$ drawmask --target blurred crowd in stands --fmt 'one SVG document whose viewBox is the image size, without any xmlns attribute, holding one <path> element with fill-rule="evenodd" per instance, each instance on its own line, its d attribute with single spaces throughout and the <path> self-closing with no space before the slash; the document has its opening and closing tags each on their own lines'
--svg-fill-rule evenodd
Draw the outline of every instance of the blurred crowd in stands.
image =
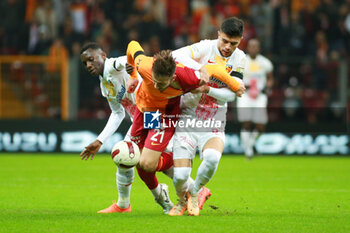
<svg viewBox="0 0 350 233">
<path fill-rule="evenodd" d="M 106 101 L 101 97 L 97 79 L 92 78 L 79 64 L 79 54 L 81 46 L 87 41 L 95 41 L 101 44 L 109 57 L 124 55 L 129 40 L 137 40 L 141 43 L 147 54 L 151 55 L 162 49 L 174 49 L 197 42 L 202 39 L 216 39 L 219 26 L 225 17 L 236 16 L 245 20 L 245 31 L 240 47 L 244 50 L 249 39 L 258 38 L 261 42 L 263 54 L 271 59 L 275 67 L 275 85 L 270 94 L 270 121 L 277 121 L 282 117 L 295 114 L 298 107 L 307 107 L 311 109 L 340 104 L 338 95 L 339 81 L 338 77 L 341 61 L 345 61 L 349 73 L 350 43 L 350 0 L 183 0 L 30 0 L 0 0 L 0 55 L 14 55 L 19 54 L 61 56 L 69 57 L 70 65 L 76 67 L 73 73 L 79 80 L 79 105 L 78 118 L 98 117 L 103 119 L 109 115 L 109 109 Z M 312 115 L 305 112 L 308 122 L 318 121 Z M 281 112 L 281 107 L 285 107 L 288 111 Z"/>
</svg>

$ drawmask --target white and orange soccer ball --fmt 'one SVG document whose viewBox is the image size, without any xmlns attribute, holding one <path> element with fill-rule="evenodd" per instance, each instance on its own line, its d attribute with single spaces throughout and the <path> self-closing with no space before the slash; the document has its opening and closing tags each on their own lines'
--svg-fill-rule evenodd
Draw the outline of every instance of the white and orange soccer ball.
<svg viewBox="0 0 350 233">
<path fill-rule="evenodd" d="M 140 152 L 139 148 L 134 142 L 128 141 L 120 141 L 114 145 L 111 152 L 112 158 L 114 162 L 117 166 L 132 167 L 136 165 L 139 162 L 140 158 Z"/>
</svg>

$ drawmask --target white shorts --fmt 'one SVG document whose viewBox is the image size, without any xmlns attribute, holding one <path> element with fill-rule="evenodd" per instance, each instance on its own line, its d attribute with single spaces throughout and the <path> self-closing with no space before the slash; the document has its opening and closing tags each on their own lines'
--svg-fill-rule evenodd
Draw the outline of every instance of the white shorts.
<svg viewBox="0 0 350 233">
<path fill-rule="evenodd" d="M 212 138 L 216 137 L 220 138 L 224 143 L 225 141 L 225 133 L 221 131 L 217 132 L 176 132 L 174 136 L 174 138 L 173 159 L 194 159 L 196 152 L 197 146 L 198 148 L 200 153 L 200 157 L 202 160 L 202 150 L 205 144 Z"/>
<path fill-rule="evenodd" d="M 266 110 L 267 104 L 267 98 L 266 94 L 260 94 L 256 99 L 252 99 L 248 94 L 245 94 L 241 96 L 243 97 L 237 98 L 237 105 L 238 121 L 241 122 L 251 122 L 259 124 L 266 124 L 268 121 L 267 108 Z"/>
</svg>

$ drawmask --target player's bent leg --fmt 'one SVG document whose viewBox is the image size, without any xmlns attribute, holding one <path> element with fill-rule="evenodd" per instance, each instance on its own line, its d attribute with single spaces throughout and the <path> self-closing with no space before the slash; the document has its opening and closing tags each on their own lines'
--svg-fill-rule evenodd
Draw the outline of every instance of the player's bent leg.
<svg viewBox="0 0 350 233">
<path fill-rule="evenodd" d="M 141 179 L 147 186 L 150 190 L 151 190 L 158 186 L 158 181 L 156 177 L 155 172 L 150 172 L 146 171 L 140 167 L 138 166 L 136 166 L 138 174 Z"/>
<path fill-rule="evenodd" d="M 183 215 L 187 208 L 187 201 L 186 192 L 188 188 L 188 182 L 192 168 L 190 167 L 191 165 L 191 160 L 189 159 L 178 159 L 174 160 L 174 174 L 173 181 L 176 192 L 179 198 L 179 202 L 175 205 L 169 213 L 170 216 L 176 216 Z M 177 167 L 179 166 L 187 166 L 185 167 Z"/>
<path fill-rule="evenodd" d="M 215 173 L 217 169 L 221 156 L 224 147 L 224 143 L 222 139 L 218 137 L 213 137 L 207 141 L 203 147 L 203 160 L 198 169 L 196 178 L 192 189 L 189 190 L 188 197 L 188 211 L 189 215 L 193 215 L 195 216 L 199 215 L 200 206 L 199 199 L 199 195 L 200 191 L 203 191 L 202 187 L 208 183 Z M 204 203 L 207 199 L 207 198 L 201 200 L 201 207 L 203 207 Z M 205 196 L 211 195 L 210 191 L 208 190 L 210 194 L 206 194 Z"/>
<path fill-rule="evenodd" d="M 160 156 L 161 156 L 162 152 L 157 151 L 149 149 L 144 147 L 141 154 L 139 165 L 142 169 L 148 172 L 152 172 L 156 171 L 156 170 Z"/>
<path fill-rule="evenodd" d="M 182 201 L 186 199 L 185 195 L 188 188 L 188 179 L 190 175 L 192 168 L 190 167 L 175 167 L 174 170 L 174 176 L 173 181 L 175 189 L 180 201 Z"/>
<path fill-rule="evenodd" d="M 173 153 L 171 152 L 162 152 L 160 157 L 159 158 L 158 165 L 157 163 L 156 171 L 164 171 L 170 169 L 173 165 Z"/>
<path fill-rule="evenodd" d="M 194 185 L 193 190 L 194 193 L 199 193 L 200 189 L 205 185 L 208 183 L 215 173 L 217 169 L 221 156 L 221 152 L 218 151 L 214 149 L 208 148 L 210 149 L 205 149 L 203 152 L 203 160 L 201 164 L 198 169 L 197 174 Z"/>
</svg>

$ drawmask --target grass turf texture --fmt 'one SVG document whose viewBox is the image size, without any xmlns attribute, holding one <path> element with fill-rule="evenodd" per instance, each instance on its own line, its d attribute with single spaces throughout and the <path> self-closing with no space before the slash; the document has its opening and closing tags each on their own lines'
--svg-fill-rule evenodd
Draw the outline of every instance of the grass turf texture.
<svg viewBox="0 0 350 233">
<path fill-rule="evenodd" d="M 80 161 L 79 155 L 55 154 L 42 155 L 28 154 L 15 155 L 2 153 L 0 157 L 0 232 L 350 232 L 350 158 L 342 157 L 291 157 L 267 156 L 255 158 L 251 161 L 246 161 L 243 156 L 224 156 L 221 161 L 217 173 L 207 187 L 211 189 L 213 194 L 206 204 L 198 217 L 181 216 L 173 217 L 164 215 L 160 207 L 155 203 L 151 194 L 136 173 L 131 195 L 132 213 L 98 215 L 96 211 L 111 205 L 113 199 L 117 199 L 115 180 L 115 168 L 109 156 L 98 154 L 93 161 Z M 159 180 L 168 184 L 173 202 L 177 202 L 171 180 L 159 173 Z M 196 170 L 200 161 L 196 158 L 194 165 Z"/>
</svg>

